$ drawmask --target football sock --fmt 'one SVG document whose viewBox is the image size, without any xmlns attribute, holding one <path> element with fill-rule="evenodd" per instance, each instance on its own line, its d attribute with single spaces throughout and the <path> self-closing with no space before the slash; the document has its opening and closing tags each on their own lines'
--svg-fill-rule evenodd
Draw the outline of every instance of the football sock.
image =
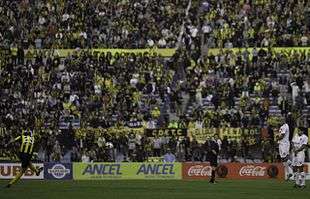
<svg viewBox="0 0 310 199">
<path fill-rule="evenodd" d="M 29 168 L 34 172 L 35 172 L 37 175 L 38 171 L 34 166 L 32 163 L 30 163 Z"/>
<path fill-rule="evenodd" d="M 300 185 L 300 173 L 298 172 L 296 172 L 295 177 L 295 183 L 296 185 Z"/>
<path fill-rule="evenodd" d="M 19 181 L 19 180 L 22 176 L 22 175 L 25 173 L 21 171 L 21 172 L 18 173 L 15 178 L 10 181 L 9 184 L 10 185 L 12 185 Z"/>
<path fill-rule="evenodd" d="M 215 170 L 212 170 L 211 176 L 211 180 L 209 181 L 214 182 L 215 180 Z"/>
<path fill-rule="evenodd" d="M 305 186 L 305 172 L 301 172 L 300 175 L 300 183 L 301 181 L 300 185 L 302 186 Z"/>
<path fill-rule="evenodd" d="M 293 169 L 291 160 L 288 160 L 287 163 L 287 174 L 293 174 Z"/>
<path fill-rule="evenodd" d="M 293 175 L 293 180 L 296 181 L 297 176 L 297 172 L 294 172 Z"/>
<path fill-rule="evenodd" d="M 283 162 L 284 167 L 285 171 L 285 173 L 287 176 L 286 177 L 290 174 L 294 173 L 293 172 L 293 170 L 291 166 L 291 162 L 289 159 L 287 162 Z"/>
</svg>

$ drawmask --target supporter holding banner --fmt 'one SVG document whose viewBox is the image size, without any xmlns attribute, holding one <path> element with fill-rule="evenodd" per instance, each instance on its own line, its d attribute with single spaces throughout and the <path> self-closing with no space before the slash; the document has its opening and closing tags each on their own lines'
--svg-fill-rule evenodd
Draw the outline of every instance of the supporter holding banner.
<svg viewBox="0 0 310 199">
<path fill-rule="evenodd" d="M 187 129 L 146 129 L 145 128 L 144 133 L 147 137 L 157 137 L 155 136 L 162 137 L 172 137 L 187 136 Z"/>
<path fill-rule="evenodd" d="M 203 143 L 208 139 L 212 137 L 214 137 L 215 134 L 219 133 L 218 129 L 214 128 L 207 128 L 201 129 L 189 128 L 188 131 L 189 136 L 191 139 L 196 138 L 196 139 L 199 143 Z"/>
<path fill-rule="evenodd" d="M 79 54 L 83 52 L 89 51 L 93 53 L 94 54 L 100 55 L 101 53 L 105 53 L 109 52 L 113 55 L 117 53 L 123 53 L 127 54 L 132 53 L 138 54 L 140 53 L 144 54 L 146 53 L 149 55 L 159 54 L 164 57 L 170 57 L 174 55 L 172 54 L 175 54 L 176 49 L 172 48 L 166 49 L 159 49 L 153 48 L 155 49 L 100 49 L 84 50 L 80 50 L 78 51 L 74 49 L 52 49 L 54 50 L 44 49 L 40 50 L 36 49 L 28 49 L 24 51 L 24 52 L 27 57 L 35 57 L 40 53 L 45 52 L 43 53 L 52 52 L 52 54 L 57 55 L 61 57 L 65 57 L 73 53 Z M 288 56 L 294 53 L 309 53 L 310 49 L 309 47 L 294 47 L 288 48 L 274 47 L 276 48 L 271 48 L 272 52 L 277 53 L 281 53 L 287 56 Z M 210 48 L 208 53 L 215 55 L 219 54 L 221 50 L 220 48 Z M 244 51 L 244 48 L 240 49 L 241 48 L 233 48 L 228 50 L 232 51 L 234 53 L 238 52 L 239 50 Z M 15 48 L 11 48 L 12 54 L 13 53 L 18 50 Z M 254 48 L 248 48 L 248 52 L 253 52 Z M 256 50 L 264 49 L 267 50 L 267 48 L 257 48 Z"/>
<path fill-rule="evenodd" d="M 75 136 L 79 138 L 85 137 L 89 134 L 93 134 L 97 136 L 104 134 L 109 134 L 109 135 L 113 134 L 117 135 L 124 134 L 129 134 L 129 132 L 132 132 L 136 134 L 143 134 L 144 130 L 143 128 L 134 128 L 122 127 L 118 128 L 112 127 L 110 128 L 80 128 L 75 130 Z"/>
<path fill-rule="evenodd" d="M 206 128 L 200 129 L 190 128 L 188 131 L 189 136 L 192 140 L 195 136 L 196 140 L 200 143 L 203 143 L 208 139 L 215 136 L 217 133 L 222 140 L 226 136 L 228 140 L 233 141 L 238 141 L 238 142 L 242 139 L 246 139 L 249 143 L 249 145 L 253 145 L 259 143 L 260 141 L 261 133 L 259 128 Z"/>
</svg>

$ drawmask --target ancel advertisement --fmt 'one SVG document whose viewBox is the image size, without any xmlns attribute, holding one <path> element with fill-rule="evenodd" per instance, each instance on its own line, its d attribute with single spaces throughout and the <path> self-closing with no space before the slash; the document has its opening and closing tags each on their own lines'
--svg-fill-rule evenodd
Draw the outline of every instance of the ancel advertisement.
<svg viewBox="0 0 310 199">
<path fill-rule="evenodd" d="M 182 179 L 181 173 L 181 169 L 182 165 L 181 163 L 73 163 L 73 169 L 74 173 L 73 175 L 73 179 L 78 180 L 104 180 L 127 179 L 160 179 L 164 180 L 175 179 Z"/>
<path fill-rule="evenodd" d="M 11 179 L 15 177 L 21 170 L 21 164 L 17 163 L 0 163 L 0 179 Z M 42 171 L 39 176 L 35 176 L 37 175 L 29 169 L 28 168 L 26 172 L 22 177 L 22 179 L 44 179 L 44 175 Z M 43 164 L 34 164 L 36 163 L 33 164 L 37 169 L 44 166 Z"/>
</svg>

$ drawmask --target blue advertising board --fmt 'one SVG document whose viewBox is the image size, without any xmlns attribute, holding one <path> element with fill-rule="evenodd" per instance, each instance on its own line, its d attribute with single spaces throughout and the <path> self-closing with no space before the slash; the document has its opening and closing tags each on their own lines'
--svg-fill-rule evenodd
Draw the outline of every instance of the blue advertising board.
<svg viewBox="0 0 310 199">
<path fill-rule="evenodd" d="M 73 179 L 73 175 L 72 164 L 70 163 L 45 163 L 44 166 L 44 177 L 45 179 L 62 180 L 69 180 Z"/>
</svg>

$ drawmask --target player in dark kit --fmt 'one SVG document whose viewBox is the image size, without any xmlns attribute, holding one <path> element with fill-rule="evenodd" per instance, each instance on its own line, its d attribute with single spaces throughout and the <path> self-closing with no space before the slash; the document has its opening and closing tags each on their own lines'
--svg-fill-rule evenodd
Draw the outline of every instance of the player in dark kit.
<svg viewBox="0 0 310 199">
<path fill-rule="evenodd" d="M 211 178 L 209 182 L 211 183 L 215 183 L 215 174 L 218 164 L 217 159 L 218 161 L 219 146 L 215 139 L 213 138 L 209 140 L 207 140 L 207 158 L 210 163 L 210 165 L 212 168 Z"/>
<path fill-rule="evenodd" d="M 31 130 L 26 130 L 24 131 L 23 131 L 21 136 L 19 136 L 4 146 L 6 146 L 6 147 L 12 143 L 18 141 L 20 141 L 19 157 L 21 162 L 22 169 L 20 173 L 18 173 L 16 177 L 10 181 L 8 185 L 6 185 L 7 188 L 11 187 L 14 184 L 19 180 L 26 171 L 28 167 L 34 172 L 35 172 L 38 177 L 43 169 L 42 167 L 37 170 L 33 165 L 31 162 L 33 152 L 34 142 L 35 144 L 35 139 Z"/>
</svg>

